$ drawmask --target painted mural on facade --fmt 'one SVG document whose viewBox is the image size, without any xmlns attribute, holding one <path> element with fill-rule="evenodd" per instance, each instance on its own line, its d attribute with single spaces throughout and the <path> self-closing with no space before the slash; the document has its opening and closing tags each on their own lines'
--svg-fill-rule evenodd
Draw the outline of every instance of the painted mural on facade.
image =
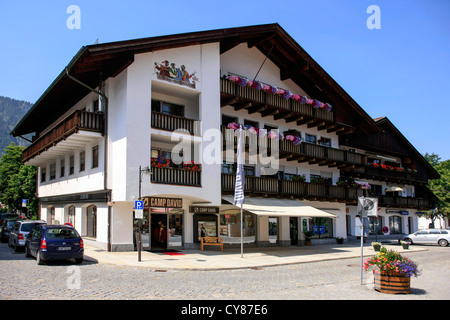
<svg viewBox="0 0 450 320">
<path fill-rule="evenodd" d="M 195 75 L 196 71 L 189 73 L 184 65 L 177 67 L 175 63 L 165 60 L 160 63 L 155 62 L 155 70 L 158 79 L 164 80 L 187 86 L 195 89 L 196 82 L 200 81 Z"/>
</svg>

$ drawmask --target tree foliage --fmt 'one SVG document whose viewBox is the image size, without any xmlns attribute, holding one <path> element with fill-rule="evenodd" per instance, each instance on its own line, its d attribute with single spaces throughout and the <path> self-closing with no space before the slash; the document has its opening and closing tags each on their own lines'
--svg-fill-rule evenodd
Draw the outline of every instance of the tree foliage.
<svg viewBox="0 0 450 320">
<path fill-rule="evenodd" d="M 438 199 L 436 207 L 437 209 L 434 215 L 442 214 L 443 216 L 450 217 L 450 160 L 440 161 L 441 159 L 439 156 L 433 153 L 431 155 L 427 153 L 424 156 L 425 158 L 434 168 L 440 175 L 440 179 L 429 180 L 429 187 L 431 191 L 435 194 Z"/>
<path fill-rule="evenodd" d="M 22 151 L 25 148 L 12 143 L 4 149 L 4 153 L 0 160 L 0 201 L 7 206 L 10 211 L 17 210 L 22 210 L 22 199 L 28 199 L 28 212 L 32 215 L 37 212 L 36 181 L 36 168 L 32 166 L 22 165 Z"/>
</svg>

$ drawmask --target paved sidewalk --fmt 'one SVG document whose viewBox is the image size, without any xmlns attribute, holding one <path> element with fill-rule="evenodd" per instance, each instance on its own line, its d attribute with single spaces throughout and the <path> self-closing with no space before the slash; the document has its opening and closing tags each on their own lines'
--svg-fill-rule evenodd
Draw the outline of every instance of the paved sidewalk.
<svg viewBox="0 0 450 320">
<path fill-rule="evenodd" d="M 357 241 L 345 244 L 334 244 L 292 247 L 244 248 L 244 253 L 242 258 L 240 246 L 230 247 L 225 247 L 223 253 L 216 247 L 207 247 L 203 252 L 199 250 L 182 250 L 174 253 L 166 254 L 159 252 L 141 251 L 141 261 L 138 261 L 138 252 L 110 252 L 85 244 L 85 259 L 92 262 L 112 264 L 122 266 L 142 267 L 157 270 L 217 270 L 232 269 L 253 268 L 312 262 L 361 257 L 361 248 Z M 419 247 L 411 246 L 406 251 L 401 245 L 393 244 L 384 245 L 388 250 L 393 249 L 405 255 L 409 252 L 426 251 L 427 247 Z M 375 252 L 370 244 L 364 244 L 363 257 L 373 256 Z"/>
</svg>

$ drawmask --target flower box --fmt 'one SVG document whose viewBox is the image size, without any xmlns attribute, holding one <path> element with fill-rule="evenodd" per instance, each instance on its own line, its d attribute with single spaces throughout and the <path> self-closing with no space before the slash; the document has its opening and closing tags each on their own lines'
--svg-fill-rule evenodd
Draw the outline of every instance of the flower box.
<svg viewBox="0 0 450 320">
<path fill-rule="evenodd" d="M 410 294 L 410 283 L 411 277 L 410 277 L 403 273 L 395 272 L 389 272 L 385 273 L 383 272 L 381 273 L 374 273 L 374 289 L 379 292 L 383 293 L 392 294 Z"/>
</svg>

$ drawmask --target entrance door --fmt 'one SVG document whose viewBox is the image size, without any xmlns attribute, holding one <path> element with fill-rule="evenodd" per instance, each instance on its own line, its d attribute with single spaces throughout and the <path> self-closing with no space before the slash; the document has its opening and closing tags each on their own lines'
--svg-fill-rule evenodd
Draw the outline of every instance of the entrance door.
<svg viewBox="0 0 450 320">
<path fill-rule="evenodd" d="M 298 245 L 298 218 L 296 217 L 290 217 L 290 233 L 291 245 Z"/>
<path fill-rule="evenodd" d="M 136 241 L 138 233 L 139 223 L 140 221 L 141 225 L 142 248 L 144 250 L 150 250 L 150 229 L 149 231 L 150 225 L 149 209 L 144 209 L 144 212 L 143 219 L 133 219 L 133 237 L 134 249 L 137 250 L 137 246 Z"/>
<path fill-rule="evenodd" d="M 167 250 L 167 213 L 160 214 L 162 213 L 151 213 L 151 226 L 150 230 L 151 234 L 151 250 Z"/>
</svg>

